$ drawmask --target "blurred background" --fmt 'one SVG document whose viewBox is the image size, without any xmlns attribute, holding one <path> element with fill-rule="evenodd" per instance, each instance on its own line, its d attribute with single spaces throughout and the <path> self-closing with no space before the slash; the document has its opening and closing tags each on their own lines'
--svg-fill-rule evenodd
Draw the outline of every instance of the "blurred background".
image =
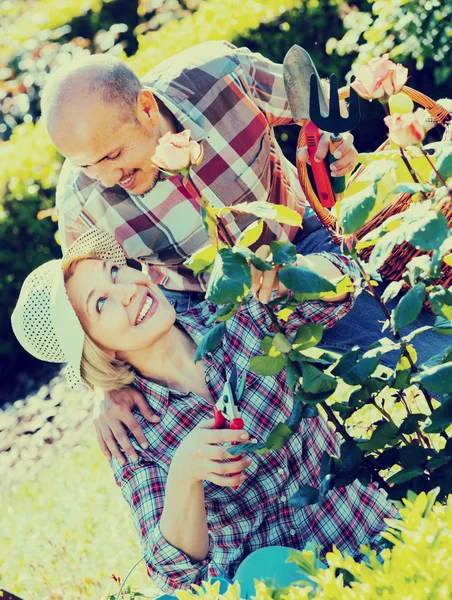
<svg viewBox="0 0 452 600">
<path fill-rule="evenodd" d="M 100 598 L 109 584 L 108 576 L 114 569 L 127 570 L 133 558 L 138 556 L 127 508 L 112 484 L 107 463 L 92 446 L 93 434 L 88 423 L 93 399 L 88 395 L 81 397 L 69 391 L 60 377 L 58 367 L 34 361 L 21 350 L 12 333 L 9 318 L 25 276 L 44 261 L 61 256 L 54 207 L 55 188 L 62 162 L 40 123 L 40 93 L 50 72 L 60 65 L 84 54 L 111 53 L 125 58 L 141 76 L 164 59 L 192 45 L 214 39 L 226 39 L 239 46 L 246 46 L 280 63 L 293 43 L 304 46 L 311 55 L 322 77 L 335 72 L 343 85 L 353 63 L 389 52 L 392 59 L 409 67 L 409 85 L 437 99 L 452 96 L 451 75 L 452 5 L 449 0 L 349 0 L 87 0 L 0 0 L 0 407 L 0 469 L 4 507 L 0 514 L 0 531 L 7 532 L 0 548 L 0 584 L 27 598 Z M 374 150 L 384 138 L 379 104 L 363 102 L 360 127 L 354 133 L 358 151 Z M 279 128 L 278 138 L 287 156 L 293 160 L 297 132 L 292 128 Z M 47 470 L 38 472 L 37 464 L 47 456 Z"/>
</svg>

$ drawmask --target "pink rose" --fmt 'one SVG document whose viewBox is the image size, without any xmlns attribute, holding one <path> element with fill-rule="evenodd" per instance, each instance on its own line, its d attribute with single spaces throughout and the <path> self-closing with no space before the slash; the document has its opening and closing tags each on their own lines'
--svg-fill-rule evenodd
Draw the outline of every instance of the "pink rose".
<svg viewBox="0 0 452 600">
<path fill-rule="evenodd" d="M 366 65 L 359 65 L 354 68 L 355 80 L 351 83 L 351 87 L 362 97 L 369 100 L 387 97 L 399 92 L 407 81 L 408 73 L 408 69 L 399 64 L 396 64 L 389 59 L 387 53 L 384 56 L 371 59 Z"/>
<path fill-rule="evenodd" d="M 390 140 L 400 147 L 404 148 L 404 147 L 417 144 L 425 137 L 425 130 L 420 119 L 421 113 L 420 108 L 414 113 L 400 114 L 396 114 L 385 117 L 384 121 L 389 129 L 389 136 Z"/>
<path fill-rule="evenodd" d="M 203 157 L 203 153 L 201 145 L 195 141 L 190 140 L 191 134 L 190 130 L 187 129 L 178 134 L 166 133 L 159 141 L 152 159 L 153 163 L 161 169 L 175 173 L 187 170 L 192 166 L 200 163 Z"/>
</svg>

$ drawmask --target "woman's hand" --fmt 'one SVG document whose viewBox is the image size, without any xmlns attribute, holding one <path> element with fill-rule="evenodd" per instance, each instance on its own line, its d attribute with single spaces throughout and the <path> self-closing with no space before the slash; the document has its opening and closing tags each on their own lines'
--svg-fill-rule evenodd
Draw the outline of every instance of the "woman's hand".
<svg viewBox="0 0 452 600">
<path fill-rule="evenodd" d="M 260 271 L 251 265 L 252 284 L 251 291 L 256 299 L 265 305 L 270 301 L 272 292 L 276 289 L 276 297 L 284 296 L 288 293 L 288 289 L 279 281 L 278 274 L 279 266 L 273 267 L 271 271 Z M 326 258 L 318 255 L 310 255 L 304 256 L 297 253 L 297 260 L 290 266 L 304 266 L 314 271 L 330 281 L 340 278 L 342 274 L 339 269 Z M 263 245 L 256 250 L 256 254 L 265 261 L 268 257 L 270 253 L 270 247 L 267 245 Z M 347 294 L 343 294 L 330 299 L 330 302 L 342 301 L 346 298 Z"/>
<path fill-rule="evenodd" d="M 153 411 L 142 394 L 136 389 L 132 387 L 127 387 L 119 390 L 106 393 L 95 410 L 93 419 L 98 443 L 104 455 L 109 461 L 113 456 L 122 464 L 126 463 L 123 452 L 135 463 L 138 459 L 136 452 L 131 443 L 126 428 L 131 432 L 142 448 L 148 447 L 142 428 L 132 413 L 132 408 L 137 407 L 144 418 L 153 423 L 157 423 L 161 420 Z"/>
<path fill-rule="evenodd" d="M 217 485 L 225 487 L 230 486 L 237 486 L 246 479 L 243 472 L 253 461 L 248 457 L 242 457 L 238 460 L 227 462 L 222 462 L 233 457 L 227 453 L 233 443 L 239 443 L 249 440 L 249 435 L 245 430 L 213 429 L 215 419 L 210 419 L 202 422 L 188 434 L 179 447 L 175 454 L 171 464 L 170 472 L 173 477 L 177 475 L 178 481 L 185 481 L 189 486 L 201 481 L 209 481 Z M 218 445 L 224 443 L 231 444 L 226 446 Z"/>
</svg>

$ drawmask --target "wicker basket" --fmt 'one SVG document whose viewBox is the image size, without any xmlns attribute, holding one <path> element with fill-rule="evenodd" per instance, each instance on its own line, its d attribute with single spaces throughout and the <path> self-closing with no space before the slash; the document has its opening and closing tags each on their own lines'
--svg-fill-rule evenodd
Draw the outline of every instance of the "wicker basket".
<svg viewBox="0 0 452 600">
<path fill-rule="evenodd" d="M 297 160 L 297 167 L 299 179 L 308 201 L 316 213 L 323 226 L 327 228 L 333 240 L 339 242 L 341 232 L 336 217 L 328 210 L 322 206 L 312 187 L 308 174 L 306 163 Z M 405 242 L 394 249 L 392 253 L 380 270 L 381 275 L 386 279 L 393 280 L 399 280 L 405 270 L 407 263 L 414 257 L 425 253 L 415 248 L 407 242 Z M 406 210 L 411 203 L 412 195 L 407 193 L 402 193 L 387 205 L 358 231 L 356 235 L 360 239 L 384 222 L 388 217 Z M 414 101 L 426 109 L 438 125 L 444 128 L 446 133 L 450 133 L 450 127 L 447 127 L 451 118 L 449 111 L 428 97 L 405 85 L 402 91 Z M 452 283 L 452 268 L 443 262 L 442 267 L 442 276 L 438 282 L 448 288 Z M 452 228 L 452 202 L 448 202 L 442 209 L 448 221 L 449 228 Z M 300 148 L 306 146 L 305 127 L 300 130 L 297 147 Z M 364 170 L 364 166 L 360 166 L 349 180 L 349 184 L 356 180 Z M 364 248 L 359 254 L 366 262 L 373 248 Z M 349 94 L 349 88 L 342 88 L 339 93 L 341 99 L 346 99 Z M 386 140 L 376 151 L 384 150 L 389 147 L 389 140 Z"/>
</svg>

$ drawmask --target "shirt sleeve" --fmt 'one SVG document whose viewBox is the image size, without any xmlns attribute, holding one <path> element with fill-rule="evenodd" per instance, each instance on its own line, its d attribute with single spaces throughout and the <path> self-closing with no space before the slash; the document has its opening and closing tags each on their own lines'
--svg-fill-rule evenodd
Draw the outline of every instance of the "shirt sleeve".
<svg viewBox="0 0 452 600">
<path fill-rule="evenodd" d="M 286 125 L 295 123 L 294 122 L 288 101 L 285 89 L 283 77 L 283 65 L 271 61 L 259 53 L 254 53 L 246 48 L 241 48 L 236 50 L 236 54 L 242 68 L 248 92 L 262 112 L 265 114 L 270 126 Z"/>
<path fill-rule="evenodd" d="M 165 593 L 173 594 L 176 589 L 190 589 L 191 584 L 199 584 L 208 577 L 208 568 L 211 556 L 211 547 L 205 560 L 194 562 L 183 552 L 170 544 L 163 536 L 160 529 L 160 519 L 164 508 L 165 490 L 167 475 L 166 470 L 141 452 L 138 463 L 127 463 L 124 467 L 113 458 L 111 464 L 117 485 L 121 488 L 123 496 L 130 506 L 134 525 L 138 533 L 147 568 L 147 572 L 157 587 Z"/>
</svg>

